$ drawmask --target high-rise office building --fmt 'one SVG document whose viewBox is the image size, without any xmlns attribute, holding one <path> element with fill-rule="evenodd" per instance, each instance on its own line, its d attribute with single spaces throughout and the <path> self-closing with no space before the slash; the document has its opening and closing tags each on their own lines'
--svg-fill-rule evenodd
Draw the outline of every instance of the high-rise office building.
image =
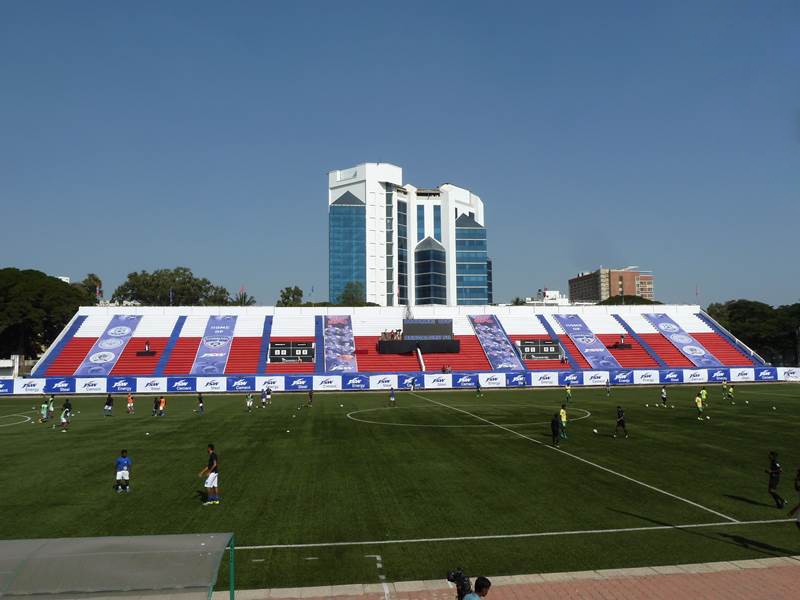
<svg viewBox="0 0 800 600">
<path fill-rule="evenodd" d="M 480 198 L 469 191 L 451 184 L 444 184 L 434 189 L 417 188 L 402 182 L 402 168 L 386 163 L 365 163 L 352 168 L 330 172 L 328 196 L 329 214 L 329 295 L 331 303 L 337 301 L 349 282 L 359 283 L 363 286 L 366 301 L 385 306 L 425 304 L 492 304 L 491 262 L 488 255 L 483 203 Z"/>
</svg>

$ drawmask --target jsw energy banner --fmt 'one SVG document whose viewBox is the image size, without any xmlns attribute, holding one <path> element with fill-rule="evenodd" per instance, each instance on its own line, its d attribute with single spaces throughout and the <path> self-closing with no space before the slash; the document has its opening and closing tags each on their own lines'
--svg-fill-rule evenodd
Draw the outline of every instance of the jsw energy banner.
<svg viewBox="0 0 800 600">
<path fill-rule="evenodd" d="M 641 315 L 673 344 L 681 353 L 697 367 L 717 367 L 721 366 L 719 360 L 710 353 L 698 342 L 670 317 L 663 313 L 654 313 L 650 314 L 644 313 Z"/>
<path fill-rule="evenodd" d="M 115 315 L 107 326 L 100 338 L 96 340 L 92 348 L 74 374 L 81 377 L 102 377 L 110 375 L 112 370 L 132 336 L 141 319 L 141 315 Z"/>
<path fill-rule="evenodd" d="M 588 327 L 580 316 L 575 314 L 553 315 L 593 369 L 621 369 L 621 366 L 605 346 Z"/>
<path fill-rule="evenodd" d="M 190 372 L 195 375 L 211 376 L 224 374 L 231 348 L 237 317 L 230 315 L 216 315 L 209 317 L 203 337 L 197 351 L 193 365 Z"/>
</svg>

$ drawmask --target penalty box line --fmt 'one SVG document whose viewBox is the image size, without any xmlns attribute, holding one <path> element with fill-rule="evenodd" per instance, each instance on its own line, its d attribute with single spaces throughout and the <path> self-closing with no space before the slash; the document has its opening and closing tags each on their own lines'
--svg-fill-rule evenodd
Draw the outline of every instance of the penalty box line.
<svg viewBox="0 0 800 600">
<path fill-rule="evenodd" d="M 648 526 L 625 528 L 525 533 L 517 534 L 500 534 L 448 537 L 366 541 L 337 542 L 317 543 L 236 546 L 236 550 L 300 549 L 307 548 L 347 547 L 445 542 L 516 539 L 601 534 L 691 529 L 784 523 L 796 521 L 794 518 L 783 519 L 706 523 L 682 525 L 670 525 Z"/>
<path fill-rule="evenodd" d="M 542 442 L 541 441 L 489 420 L 468 411 L 426 397 L 413 392 L 412 394 L 430 402 L 470 416 L 500 429 L 554 451 L 624 479 L 688 504 L 734 523 L 740 522 L 734 518 L 690 500 L 618 472 L 561 449 Z"/>
</svg>

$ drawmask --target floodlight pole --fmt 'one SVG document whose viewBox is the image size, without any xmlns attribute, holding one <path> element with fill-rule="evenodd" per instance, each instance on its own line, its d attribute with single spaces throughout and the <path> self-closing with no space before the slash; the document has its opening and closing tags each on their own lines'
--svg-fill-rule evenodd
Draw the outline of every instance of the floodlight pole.
<svg viewBox="0 0 800 600">
<path fill-rule="evenodd" d="M 235 551 L 235 536 L 231 535 L 229 546 L 230 549 L 229 554 L 229 596 L 230 600 L 234 600 L 235 596 L 235 557 L 234 559 Z"/>
</svg>

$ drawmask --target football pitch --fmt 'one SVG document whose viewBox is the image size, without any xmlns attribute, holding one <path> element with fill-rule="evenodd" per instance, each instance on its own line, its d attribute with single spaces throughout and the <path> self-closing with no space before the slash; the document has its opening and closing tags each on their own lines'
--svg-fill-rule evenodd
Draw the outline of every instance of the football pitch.
<svg viewBox="0 0 800 600">
<path fill-rule="evenodd" d="M 559 449 L 550 447 L 550 420 L 565 399 L 563 389 L 484 390 L 480 399 L 474 390 L 399 392 L 396 407 L 389 407 L 387 392 L 316 393 L 313 407 L 306 407 L 306 394 L 276 393 L 271 406 L 248 413 L 242 393 L 206 397 L 206 415 L 198 417 L 194 395 L 168 397 L 166 417 L 151 417 L 152 397 L 137 396 L 135 416 L 126 415 L 124 396 L 115 396 L 114 417 L 103 417 L 103 397 L 74 397 L 75 416 L 67 434 L 35 421 L 40 397 L 0 398 L 0 535 L 2 539 L 233 531 L 236 537 L 236 587 L 259 588 L 444 578 L 447 570 L 462 565 L 470 576 L 530 573 L 728 560 L 800 554 L 800 532 L 786 514 L 799 498 L 793 483 L 800 462 L 795 429 L 800 421 L 800 384 L 737 385 L 735 405 L 721 401 L 721 386 L 710 384 L 708 419 L 697 421 L 693 400 L 697 386 L 670 386 L 668 408 L 659 407 L 659 387 L 613 388 L 609 399 L 604 389 L 573 389 L 567 434 Z M 206 444 L 214 442 L 219 456 L 221 505 L 202 506 L 199 472 L 207 463 Z M 779 489 L 788 506 L 778 511 L 767 492 L 767 452 L 777 450 L 784 473 Z M 130 494 L 114 492 L 114 460 L 125 447 L 133 463 Z M 611 438 L 618 404 L 624 407 L 631 439 Z M 224 560 L 218 587 L 224 590 L 228 580 Z"/>
</svg>

